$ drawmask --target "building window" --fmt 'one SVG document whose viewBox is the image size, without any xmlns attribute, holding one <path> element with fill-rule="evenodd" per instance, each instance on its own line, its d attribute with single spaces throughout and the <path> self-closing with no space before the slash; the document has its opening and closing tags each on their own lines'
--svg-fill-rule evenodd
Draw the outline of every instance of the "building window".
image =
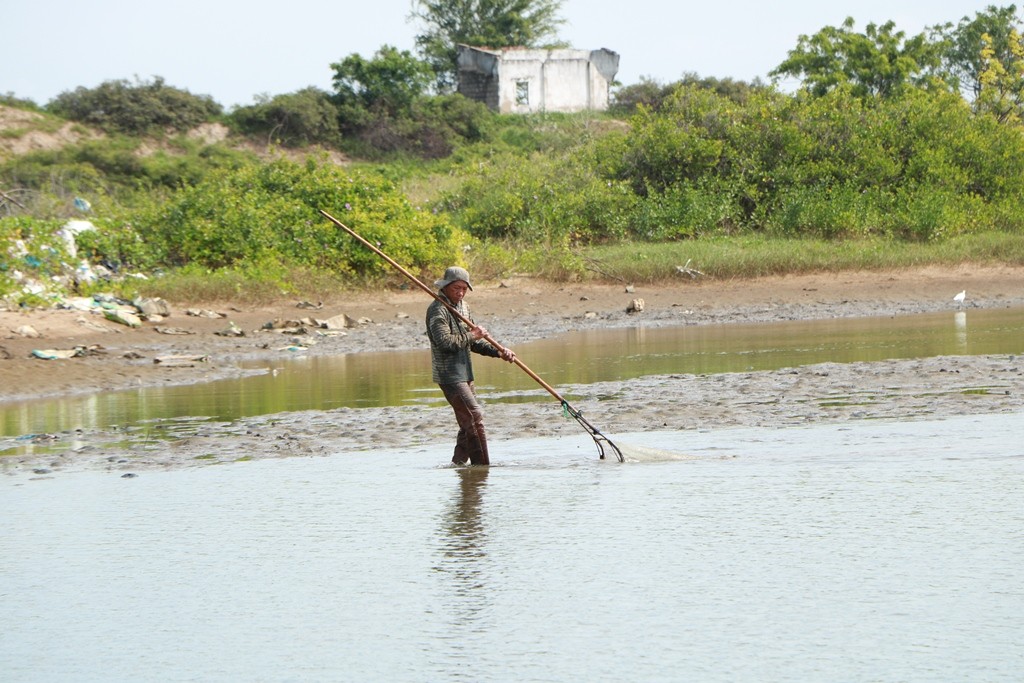
<svg viewBox="0 0 1024 683">
<path fill-rule="evenodd" d="M 529 80 L 517 80 L 515 83 L 515 101 L 516 105 L 529 105 Z"/>
</svg>

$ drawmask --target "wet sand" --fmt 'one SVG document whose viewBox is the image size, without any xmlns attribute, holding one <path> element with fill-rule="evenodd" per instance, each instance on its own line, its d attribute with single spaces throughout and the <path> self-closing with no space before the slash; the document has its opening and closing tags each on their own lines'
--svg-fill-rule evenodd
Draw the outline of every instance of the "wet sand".
<svg viewBox="0 0 1024 683">
<path fill-rule="evenodd" d="M 0 312 L 0 369 L 4 402 L 144 386 L 197 383 L 240 374 L 239 360 L 282 356 L 298 343 L 307 355 L 426 348 L 422 319 L 428 300 L 423 292 L 397 290 L 354 294 L 300 308 L 294 300 L 253 309 L 230 303 L 172 303 L 172 316 L 133 330 L 88 313 L 66 311 Z M 707 375 L 665 375 L 629 381 L 558 387 L 589 420 L 608 435 L 661 430 L 680 431 L 745 426 L 774 428 L 830 421 L 931 418 L 978 413 L 1012 413 L 1024 411 L 1024 359 L 1000 355 L 818 365 L 774 371 Z M 688 280 L 659 286 L 549 283 L 522 278 L 479 284 L 467 299 L 478 321 L 509 346 L 570 331 L 607 327 L 729 324 L 838 317 L 891 316 L 956 309 L 952 295 L 967 289 L 966 310 L 1024 306 L 1024 268 L 966 267 L 952 270 L 928 269 L 882 273 L 840 273 L 725 282 Z M 445 446 L 454 438 L 448 407 L 406 406 L 283 413 L 203 426 L 185 439 L 153 441 L 138 435 L 99 431 L 38 435 L 39 454 L 0 457 L 0 468 L 9 475 L 54 476 L 63 471 L 98 468 L 123 473 L 277 457 L 326 456 L 346 451 L 398 447 L 419 448 Z M 486 405 L 492 461 L 501 462 L 501 440 L 545 436 L 578 438 L 584 431 L 552 402 Z M 338 335 L 322 336 L 323 330 L 307 327 L 306 333 L 263 330 L 267 323 L 331 318 L 341 313 L 358 322 Z M 91 348 L 91 354 L 62 361 L 31 358 L 32 349 L 65 349 L 77 346 Z M 206 357 L 204 361 L 172 367 L 153 361 L 170 355 Z M 183 314 L 188 308 L 222 313 L 217 319 Z M 42 336 L 29 339 L 14 332 L 27 324 Z M 643 299 L 643 312 L 626 313 L 633 299 Z M 155 327 L 172 327 L 188 334 L 160 335 Z M 245 336 L 220 336 L 233 323 Z"/>
</svg>

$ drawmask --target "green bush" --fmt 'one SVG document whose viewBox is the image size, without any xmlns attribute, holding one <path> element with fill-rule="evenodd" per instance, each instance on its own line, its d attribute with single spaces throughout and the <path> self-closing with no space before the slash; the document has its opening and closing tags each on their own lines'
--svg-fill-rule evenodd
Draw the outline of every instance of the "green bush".
<svg viewBox="0 0 1024 683">
<path fill-rule="evenodd" d="M 749 89 L 741 99 L 694 84 L 679 87 L 655 109 L 640 107 L 626 131 L 579 137 L 575 146 L 547 147 L 526 157 L 511 146 L 482 145 L 459 152 L 461 185 L 445 193 L 439 206 L 451 212 L 458 224 L 482 238 L 510 238 L 558 244 L 628 238 L 655 240 L 688 238 L 747 230 L 831 239 L 874 235 L 926 241 L 998 227 L 1013 231 L 1024 229 L 1024 139 L 1018 129 L 999 124 L 989 116 L 975 115 L 957 95 L 913 89 L 886 99 L 855 97 L 849 88 L 836 88 L 822 97 L 786 96 L 765 88 Z M 528 118 L 497 133 L 502 139 L 513 131 L 532 132 Z M 540 137 L 523 136 L 517 143 L 539 144 Z"/>
<path fill-rule="evenodd" d="M 652 110 L 657 110 L 678 86 L 678 83 L 663 84 L 653 79 L 642 76 L 639 82 L 618 88 L 612 94 L 612 101 L 609 108 L 614 113 L 618 115 L 632 115 L 641 109 Z"/>
<path fill-rule="evenodd" d="M 839 182 L 829 186 L 795 186 L 784 190 L 776 196 L 773 208 L 765 217 L 765 228 L 772 234 L 793 237 L 813 237 L 831 239 L 885 233 L 894 217 L 885 211 L 886 206 L 892 210 L 893 196 L 881 191 L 865 191 L 853 184 Z"/>
<path fill-rule="evenodd" d="M 724 182 L 713 179 L 696 185 L 679 185 L 671 187 L 663 192 L 649 192 L 645 198 L 637 202 L 631 223 L 633 235 L 648 240 L 658 241 L 700 237 L 704 235 L 731 231 L 741 226 L 742 218 L 740 206 L 736 199 L 736 192 Z"/>
<path fill-rule="evenodd" d="M 693 87 L 711 92 L 744 105 L 752 94 L 767 87 L 759 80 L 749 83 L 728 78 L 720 79 L 709 77 L 701 78 L 697 73 L 686 73 L 681 80 L 664 85 L 653 79 L 642 77 L 638 83 L 618 88 L 613 93 L 610 111 L 617 115 L 632 115 L 643 109 L 658 110 L 669 101 L 673 93 L 680 88 Z"/>
<path fill-rule="evenodd" d="M 7 274 L 9 281 L 17 271 L 32 280 L 44 283 L 48 289 L 56 292 L 68 291 L 74 287 L 73 276 L 81 261 L 108 267 L 115 275 L 149 269 L 159 265 L 153 258 L 150 250 L 130 222 L 118 217 L 91 219 L 94 229 L 78 232 L 74 237 L 76 256 L 72 258 L 68 235 L 62 230 L 68 221 L 60 220 L 44 220 L 28 217 L 0 218 L 0 273 Z"/>
<path fill-rule="evenodd" d="M 382 45 L 371 59 L 367 59 L 356 53 L 351 54 L 331 66 L 335 73 L 332 79 L 335 91 L 335 100 L 343 112 L 367 112 L 382 113 L 398 118 L 410 110 L 414 102 L 426 94 L 430 87 L 431 70 L 428 64 L 415 58 L 409 51 L 401 51 L 392 46 Z M 347 119 L 343 116 L 342 120 L 343 126 L 347 130 Z"/>
<path fill-rule="evenodd" d="M 448 157 L 458 147 L 483 140 L 488 135 L 494 115 L 483 105 L 459 95 L 419 97 L 408 104 L 408 108 L 393 114 L 385 110 L 349 109 L 342 108 L 342 118 L 346 120 L 346 137 L 343 147 L 351 154 L 374 160 L 392 160 L 407 157 L 430 160 Z"/>
<path fill-rule="evenodd" d="M 86 198 L 93 204 L 94 211 L 111 210 L 115 204 L 131 205 L 140 201 L 151 201 L 184 184 L 195 184 L 214 169 L 235 168 L 254 159 L 253 154 L 218 145 L 206 146 L 183 137 L 166 140 L 164 148 L 149 152 L 143 149 L 141 140 L 124 136 L 113 136 L 100 140 L 91 140 L 53 150 L 34 151 L 0 162 L 0 185 L 31 190 L 43 196 L 53 198 L 52 202 L 37 201 L 32 215 L 74 216 L 69 204 L 76 195 Z"/>
<path fill-rule="evenodd" d="M 137 216 L 133 223 L 159 264 L 176 267 L 192 264 L 212 269 L 231 267 L 244 263 L 277 262 L 333 271 L 343 276 L 387 273 L 388 265 L 317 212 L 322 208 L 382 248 L 401 264 L 431 272 L 456 260 L 462 237 L 443 216 L 415 210 L 393 184 L 372 173 L 349 172 L 311 158 L 304 165 L 279 158 L 271 163 L 247 165 L 239 169 L 214 172 L 194 186 L 182 188 L 165 204 Z"/>
<path fill-rule="evenodd" d="M 46 110 L 71 120 L 95 126 L 109 132 L 120 132 L 135 135 L 163 132 L 167 130 L 183 132 L 214 119 L 222 113 L 222 107 L 209 96 L 194 95 L 187 91 L 166 85 L 162 78 L 157 77 L 152 82 L 119 80 L 106 81 L 96 88 L 79 87 L 72 91 L 64 91 L 46 105 Z"/>
<path fill-rule="evenodd" d="M 539 189 L 539 184 L 534 176 L 528 172 L 528 162 L 520 157 L 508 153 L 485 162 L 476 160 L 472 162 L 472 170 L 463 170 L 464 182 L 455 190 L 444 193 L 439 204 L 440 210 L 452 213 L 459 225 L 478 238 L 484 239 L 496 237 L 516 237 L 520 226 L 527 222 L 529 215 L 528 202 L 534 200 Z"/>
<path fill-rule="evenodd" d="M 62 196 L 77 194 L 85 196 L 93 196 L 106 193 L 110 185 L 108 179 L 95 167 L 79 160 L 64 151 L 38 151 L 14 157 L 0 164 L 0 183 L 7 187 L 15 187 Z"/>
<path fill-rule="evenodd" d="M 0 93 L 0 105 L 23 110 L 41 112 L 42 108 L 37 103 L 32 100 L 18 97 L 11 91 L 6 93 Z"/>
<path fill-rule="evenodd" d="M 237 108 L 227 118 L 242 133 L 251 137 L 260 137 L 268 144 L 277 144 L 287 147 L 297 147 L 315 144 L 337 147 L 340 142 L 340 129 L 338 123 L 338 111 L 328 93 L 313 87 L 309 87 L 294 93 L 261 99 L 256 104 Z"/>
<path fill-rule="evenodd" d="M 629 232 L 632 211 L 636 198 L 623 183 L 601 177 L 594 173 L 594 164 L 582 163 L 574 156 L 557 158 L 543 155 L 524 157 L 507 152 L 494 156 L 486 162 L 476 159 L 464 172 L 463 181 L 456 189 L 443 193 L 439 208 L 450 213 L 459 226 L 480 239 L 507 238 L 556 247 L 582 242 L 600 241 L 622 237 Z"/>
<path fill-rule="evenodd" d="M 727 135 L 728 130 L 738 119 L 738 107 L 727 99 L 713 93 L 693 88 L 681 88 L 675 92 L 659 111 L 643 108 L 630 120 L 631 126 L 622 155 L 608 171 L 617 178 L 629 181 L 635 193 L 643 197 L 649 192 L 662 192 L 675 185 L 695 182 L 701 179 L 718 175 L 724 170 L 729 153 Z"/>
<path fill-rule="evenodd" d="M 76 240 L 79 256 L 91 263 L 104 264 L 118 273 L 129 272 L 148 272 L 162 265 L 150 247 L 145 242 L 130 220 L 120 219 L 100 219 L 94 221 L 95 230 L 80 233 Z"/>
</svg>

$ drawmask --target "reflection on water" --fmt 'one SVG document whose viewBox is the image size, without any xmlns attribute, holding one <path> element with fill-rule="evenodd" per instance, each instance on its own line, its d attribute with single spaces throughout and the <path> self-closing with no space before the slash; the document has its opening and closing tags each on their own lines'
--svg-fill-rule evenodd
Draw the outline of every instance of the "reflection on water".
<svg viewBox="0 0 1024 683">
<path fill-rule="evenodd" d="M 1020 616 L 1024 611 L 1024 449 L 1018 436 L 1021 415 L 986 415 L 945 420 L 628 434 L 622 437 L 646 448 L 684 450 L 692 459 L 621 464 L 593 459 L 586 437 L 508 441 L 505 466 L 451 469 L 448 448 L 268 460 L 221 467 L 147 472 L 132 480 L 101 472 L 68 473 L 51 479 L 0 478 L 0 581 L 5 619 L 0 651 L 4 683 L 143 681 L 476 681 L 686 681 L 717 682 L 950 681 L 1016 682 L 1024 668 Z"/>
<path fill-rule="evenodd" d="M 440 588 L 444 594 L 450 595 L 451 637 L 460 641 L 473 633 L 489 604 L 486 563 L 486 534 L 481 507 L 490 467 L 460 467 L 456 469 L 459 484 L 442 520 L 442 531 L 439 536 L 441 556 L 437 568 L 445 584 Z"/>
<path fill-rule="evenodd" d="M 1024 352 L 1024 309 L 963 311 L 897 317 L 844 319 L 758 324 L 648 328 L 641 325 L 632 328 L 584 331 L 521 346 L 516 351 L 533 370 L 554 386 L 623 380 L 646 375 L 683 373 L 704 374 L 765 370 L 824 362 L 849 362 L 946 355 L 968 355 Z M 128 429 L 151 429 L 155 436 L 168 428 L 168 421 L 197 416 L 220 421 L 297 410 L 370 407 L 444 401 L 431 381 L 428 351 L 412 351 L 282 359 L 263 366 L 264 375 L 188 386 L 151 388 L 24 403 L 0 407 L 0 436 L 19 436 L 121 425 Z M 550 397 L 516 367 L 483 359 L 476 363 L 477 385 L 486 391 L 488 402 L 548 401 Z"/>
<path fill-rule="evenodd" d="M 961 354 L 966 354 L 968 346 L 967 313 L 964 311 L 957 311 L 954 315 L 954 323 L 956 331 L 956 341 Z"/>
</svg>

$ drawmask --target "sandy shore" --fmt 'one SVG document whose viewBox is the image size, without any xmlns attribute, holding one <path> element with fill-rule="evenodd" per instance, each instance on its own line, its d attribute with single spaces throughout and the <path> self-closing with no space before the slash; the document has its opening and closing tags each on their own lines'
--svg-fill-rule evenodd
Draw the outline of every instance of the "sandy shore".
<svg viewBox="0 0 1024 683">
<path fill-rule="evenodd" d="M 239 360 L 282 356 L 292 344 L 306 345 L 306 354 L 333 354 L 426 347 L 422 318 L 428 299 L 416 289 L 361 294 L 302 307 L 293 299 L 257 309 L 226 302 L 171 302 L 171 317 L 133 329 L 107 321 L 97 314 L 62 310 L 0 312 L 0 372 L 3 403 L 140 386 L 195 383 L 240 374 Z M 892 316 L 956 309 L 952 295 L 966 289 L 968 310 L 1024 306 L 1024 268 L 968 267 L 953 270 L 923 269 L 885 273 L 840 273 L 725 282 L 684 280 L 660 286 L 550 283 L 521 278 L 478 284 L 468 299 L 477 320 L 509 346 L 574 330 L 641 324 L 649 326 L 725 324 L 839 317 Z M 747 426 L 777 427 L 837 420 L 920 417 L 1024 410 L 1024 359 L 1007 356 L 973 356 L 847 364 L 826 364 L 776 371 L 704 376 L 676 375 L 558 389 L 584 398 L 573 402 L 607 434 Z M 41 454 L 0 457 L 0 467 L 9 474 L 51 475 L 64 470 L 103 468 L 121 472 L 270 457 L 328 454 L 349 450 L 446 444 L 452 437 L 445 408 L 414 407 L 286 413 L 204 426 L 196 435 L 174 441 L 123 443 L 124 436 L 100 432 L 39 435 L 49 446 Z M 500 459 L 500 440 L 527 436 L 577 436 L 583 431 L 572 420 L 553 419 L 557 404 L 488 405 L 488 427 L 495 459 Z M 358 323 L 328 336 L 308 324 L 343 314 Z M 33 349 L 69 349 L 88 348 L 89 354 L 60 361 L 32 357 Z M 159 363 L 169 357 L 206 358 L 199 362 Z M 645 302 L 641 313 L 625 312 L 635 298 Z M 188 310 L 219 313 L 220 318 L 185 314 Z M 230 327 L 242 331 L 245 336 L 224 336 Z M 264 329 L 276 321 L 290 331 Z M 24 336 L 29 326 L 40 336 Z"/>
</svg>

